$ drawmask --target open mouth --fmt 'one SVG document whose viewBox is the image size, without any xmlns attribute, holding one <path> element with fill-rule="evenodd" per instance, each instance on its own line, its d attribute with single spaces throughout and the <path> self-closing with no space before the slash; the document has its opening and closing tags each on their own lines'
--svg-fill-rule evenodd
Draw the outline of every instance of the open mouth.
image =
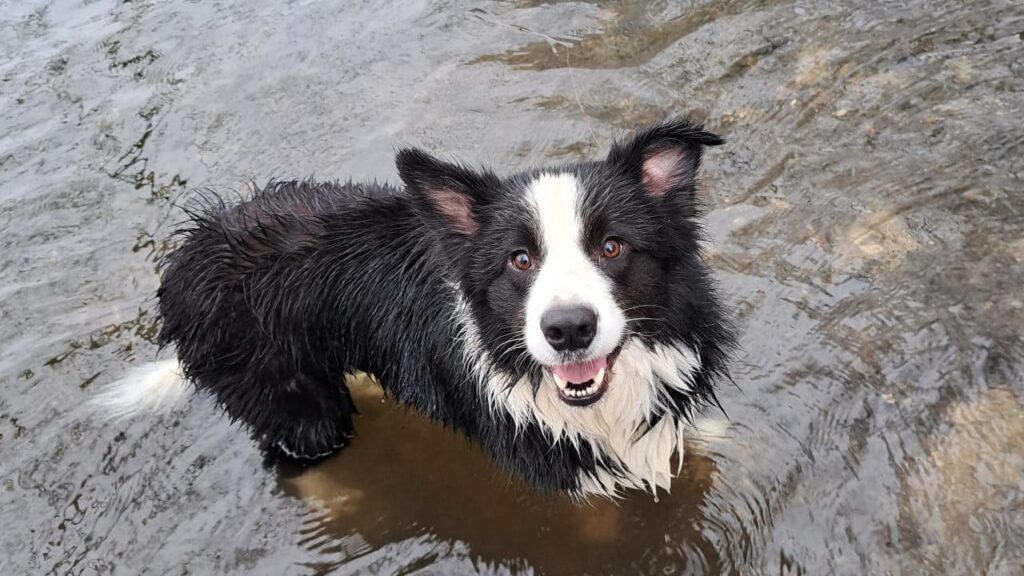
<svg viewBox="0 0 1024 576">
<path fill-rule="evenodd" d="M 613 366 L 621 348 L 620 346 L 607 356 L 583 362 L 561 365 L 548 368 L 557 386 L 560 399 L 568 405 L 580 407 L 588 406 L 595 403 L 604 395 L 608 388 L 608 383 L 611 379 Z"/>
</svg>

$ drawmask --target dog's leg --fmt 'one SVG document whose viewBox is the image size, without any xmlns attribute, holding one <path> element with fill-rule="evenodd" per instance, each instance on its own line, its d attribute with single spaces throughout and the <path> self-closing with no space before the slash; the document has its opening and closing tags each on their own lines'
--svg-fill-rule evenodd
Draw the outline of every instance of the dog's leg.
<svg viewBox="0 0 1024 576">
<path fill-rule="evenodd" d="M 352 415 L 357 411 L 343 377 L 339 374 L 335 379 L 321 370 L 295 368 L 294 363 L 283 357 L 268 357 L 261 354 L 259 364 L 251 364 L 240 370 L 222 371 L 217 379 L 200 379 L 201 386 L 214 394 L 218 402 L 232 418 L 245 424 L 271 463 L 282 459 L 303 462 L 312 462 L 330 455 L 346 445 L 353 432 Z"/>
<path fill-rule="evenodd" d="M 352 416 L 357 411 L 343 377 L 334 381 L 297 371 L 285 385 L 284 389 L 276 391 L 272 406 L 273 414 L 267 422 L 268 426 L 256 431 L 256 436 L 261 439 L 261 446 L 269 460 L 287 459 L 305 463 L 315 462 L 334 453 L 346 445 L 353 432 Z"/>
</svg>

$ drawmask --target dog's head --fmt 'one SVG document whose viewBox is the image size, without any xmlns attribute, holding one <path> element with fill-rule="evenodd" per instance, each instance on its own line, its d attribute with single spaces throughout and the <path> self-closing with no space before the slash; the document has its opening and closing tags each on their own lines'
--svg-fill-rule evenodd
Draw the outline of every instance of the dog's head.
<svg viewBox="0 0 1024 576">
<path fill-rule="evenodd" d="M 448 274 L 463 300 L 473 343 L 499 378 L 491 374 L 496 402 L 520 417 L 534 416 L 558 431 L 595 425 L 584 413 L 612 402 L 611 417 L 629 412 L 631 421 L 655 422 L 660 414 L 686 412 L 694 396 L 710 396 L 710 386 L 701 377 L 720 370 L 729 335 L 700 255 L 696 178 L 704 146 L 721 145 L 722 139 L 687 121 L 678 119 L 645 129 L 614 145 L 605 159 L 516 174 L 506 178 L 436 159 L 419 150 L 402 150 L 397 157 L 398 170 L 414 199 L 425 223 L 445 255 Z"/>
</svg>

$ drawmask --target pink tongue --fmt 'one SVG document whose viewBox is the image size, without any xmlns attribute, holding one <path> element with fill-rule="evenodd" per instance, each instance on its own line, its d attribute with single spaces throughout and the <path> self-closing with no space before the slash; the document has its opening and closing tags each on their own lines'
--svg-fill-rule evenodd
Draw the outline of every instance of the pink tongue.
<svg viewBox="0 0 1024 576">
<path fill-rule="evenodd" d="M 607 363 L 607 358 L 599 358 L 586 362 L 556 366 L 551 368 L 552 372 L 564 380 L 571 383 L 578 384 L 594 379 L 600 370 L 606 367 Z"/>
</svg>

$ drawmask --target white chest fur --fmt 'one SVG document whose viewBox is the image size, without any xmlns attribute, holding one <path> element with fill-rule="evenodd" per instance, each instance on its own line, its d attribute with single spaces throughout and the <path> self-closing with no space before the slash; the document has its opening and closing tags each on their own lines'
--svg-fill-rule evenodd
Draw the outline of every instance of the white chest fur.
<svg viewBox="0 0 1024 576">
<path fill-rule="evenodd" d="M 648 428 L 647 422 L 666 402 L 667 386 L 683 391 L 690 391 L 692 374 L 699 368 L 699 359 L 689 347 L 682 344 L 647 347 L 636 340 L 627 341 L 617 359 L 607 394 L 595 405 L 583 408 L 570 406 L 559 399 L 555 383 L 544 379 L 536 393 L 526 377 L 510 388 L 508 379 L 493 371 L 488 353 L 481 345 L 474 322 L 464 304 L 459 307 L 456 322 L 462 328 L 468 363 L 474 368 L 492 409 L 506 411 L 520 427 L 535 423 L 550 431 L 553 442 L 565 442 L 578 449 L 586 444 L 622 469 L 620 475 L 599 469 L 595 475 L 583 474 L 580 479 L 582 493 L 614 497 L 623 489 L 668 490 L 673 477 L 672 460 L 674 454 L 681 465 L 683 450 L 683 423 L 671 417 L 662 418 L 655 426 Z"/>
</svg>

